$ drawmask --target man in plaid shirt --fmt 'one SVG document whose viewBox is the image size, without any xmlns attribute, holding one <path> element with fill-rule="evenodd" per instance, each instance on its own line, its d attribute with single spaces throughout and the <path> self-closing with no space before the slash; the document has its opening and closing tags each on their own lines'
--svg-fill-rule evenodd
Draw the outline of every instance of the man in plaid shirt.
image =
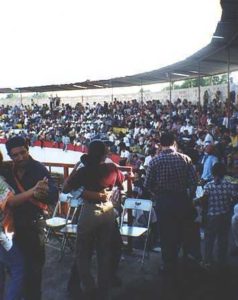
<svg viewBox="0 0 238 300">
<path fill-rule="evenodd" d="M 206 201 L 206 212 L 207 218 L 205 226 L 205 251 L 204 264 L 209 267 L 213 262 L 213 252 L 214 244 L 217 237 L 217 248 L 218 252 L 217 258 L 219 266 L 225 263 L 227 253 L 229 233 L 231 220 L 231 216 L 232 198 L 237 197 L 237 186 L 231 183 L 224 178 L 225 172 L 226 172 L 225 165 L 221 163 L 216 163 L 212 169 L 212 173 L 215 179 L 204 186 L 204 195 L 203 197 Z"/>
<path fill-rule="evenodd" d="M 175 272 L 177 261 L 179 247 L 181 247 L 184 230 L 188 220 L 191 221 L 192 217 L 192 202 L 191 197 L 195 190 L 197 182 L 197 178 L 191 159 L 187 156 L 176 151 L 174 146 L 175 139 L 172 133 L 166 133 L 161 136 L 160 142 L 162 147 L 162 151 L 159 155 L 152 159 L 148 167 L 144 185 L 145 189 L 151 193 L 156 203 L 156 210 L 158 218 L 162 257 L 165 270 Z"/>
</svg>

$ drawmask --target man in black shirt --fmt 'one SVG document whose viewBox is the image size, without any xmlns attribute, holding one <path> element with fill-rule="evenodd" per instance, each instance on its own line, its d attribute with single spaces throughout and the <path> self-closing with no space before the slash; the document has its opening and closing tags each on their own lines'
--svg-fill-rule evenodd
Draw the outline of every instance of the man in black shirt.
<svg viewBox="0 0 238 300">
<path fill-rule="evenodd" d="M 29 155 L 28 146 L 23 138 L 18 136 L 12 138 L 7 141 L 6 146 L 7 151 L 13 162 L 12 167 L 6 179 L 10 185 L 14 188 L 16 194 L 21 193 L 34 187 L 39 180 L 43 180 L 41 190 L 34 193 L 34 197 L 29 201 L 22 203 L 13 207 L 13 217 L 15 228 L 15 239 L 23 255 L 25 262 L 25 268 L 26 270 L 25 279 L 24 300 L 37 300 L 41 299 L 41 292 L 42 270 L 45 261 L 44 232 L 44 212 L 47 208 L 47 205 L 56 202 L 58 198 L 58 192 L 48 171 L 41 163 L 35 160 Z"/>
</svg>

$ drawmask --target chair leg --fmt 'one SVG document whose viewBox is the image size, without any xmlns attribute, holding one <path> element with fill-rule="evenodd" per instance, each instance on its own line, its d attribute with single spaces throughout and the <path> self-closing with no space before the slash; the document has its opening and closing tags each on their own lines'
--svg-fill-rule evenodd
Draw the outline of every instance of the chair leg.
<svg viewBox="0 0 238 300">
<path fill-rule="evenodd" d="M 51 232 L 51 228 L 48 228 L 48 229 L 45 236 L 45 241 L 46 243 L 49 242 L 49 236 Z"/>
<path fill-rule="evenodd" d="M 149 232 L 147 231 L 146 237 L 144 245 L 143 253 L 141 261 L 141 269 L 143 267 L 145 255 L 147 244 L 148 240 Z M 149 249 L 148 252 L 149 254 Z M 149 255 L 148 256 L 149 258 Z"/>
<path fill-rule="evenodd" d="M 67 238 L 65 233 L 63 236 L 63 238 L 61 243 L 60 256 L 59 261 L 61 261 L 61 259 L 62 259 L 64 255 L 64 251 L 66 246 Z"/>
</svg>

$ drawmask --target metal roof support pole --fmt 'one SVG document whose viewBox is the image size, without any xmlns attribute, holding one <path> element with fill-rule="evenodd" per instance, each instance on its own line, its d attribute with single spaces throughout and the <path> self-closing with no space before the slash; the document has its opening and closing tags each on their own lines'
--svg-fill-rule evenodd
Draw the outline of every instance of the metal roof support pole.
<svg viewBox="0 0 238 300">
<path fill-rule="evenodd" d="M 198 97 L 199 105 L 201 105 L 201 78 L 200 65 L 200 61 L 198 64 Z"/>
<path fill-rule="evenodd" d="M 20 96 L 21 106 L 23 103 L 23 99 L 22 94 L 20 89 Z"/>
<path fill-rule="evenodd" d="M 210 86 L 213 86 L 213 75 L 211 75 L 210 78 Z"/>
<path fill-rule="evenodd" d="M 227 51 L 227 74 L 228 72 L 227 76 L 228 78 L 227 87 L 227 98 L 228 110 L 227 114 L 228 120 L 228 128 L 230 128 L 230 108 L 231 104 L 230 91 L 230 50 L 228 46 Z"/>
<path fill-rule="evenodd" d="M 140 87 L 141 85 L 140 92 L 141 102 L 145 101 L 144 100 L 144 93 L 142 80 L 141 79 L 141 83 Z"/>
<path fill-rule="evenodd" d="M 227 74 L 228 79 L 227 92 L 228 93 L 227 96 L 228 101 L 230 101 L 230 50 L 228 46 L 227 51 L 227 60 L 228 58 L 227 66 L 227 70 L 228 76 Z"/>
<path fill-rule="evenodd" d="M 144 93 L 143 88 L 142 86 L 140 90 L 141 96 L 141 102 L 145 101 L 144 100 Z"/>
<path fill-rule="evenodd" d="M 21 107 L 23 103 L 23 99 L 22 95 L 21 90 L 16 88 L 15 90 L 17 91 L 19 97 L 20 103 Z"/>
<path fill-rule="evenodd" d="M 171 73 L 169 73 L 169 100 L 171 103 L 172 99 L 172 90 L 173 84 L 171 78 Z"/>
<path fill-rule="evenodd" d="M 114 98 L 113 100 L 114 97 L 113 92 L 113 86 L 112 81 L 110 81 L 111 89 L 111 100 L 113 103 Z"/>
</svg>

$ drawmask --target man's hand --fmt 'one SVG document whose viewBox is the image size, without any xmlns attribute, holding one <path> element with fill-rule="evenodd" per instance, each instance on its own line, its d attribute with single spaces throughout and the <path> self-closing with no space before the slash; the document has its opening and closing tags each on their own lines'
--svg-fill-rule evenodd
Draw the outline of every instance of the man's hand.
<svg viewBox="0 0 238 300">
<path fill-rule="evenodd" d="M 48 180 L 46 177 L 42 180 L 38 181 L 34 188 L 33 194 L 34 198 L 39 199 L 37 200 L 45 199 L 47 198 L 49 189 L 48 184 Z"/>
<path fill-rule="evenodd" d="M 98 201 L 105 202 L 110 201 L 112 193 L 112 191 L 107 191 L 109 190 L 105 189 L 100 192 L 90 191 L 85 189 L 82 195 L 83 198 L 90 201 Z"/>
<path fill-rule="evenodd" d="M 105 189 L 101 192 L 100 193 L 100 199 L 102 202 L 106 202 L 110 201 L 112 195 L 112 191 L 109 191 Z"/>
</svg>

